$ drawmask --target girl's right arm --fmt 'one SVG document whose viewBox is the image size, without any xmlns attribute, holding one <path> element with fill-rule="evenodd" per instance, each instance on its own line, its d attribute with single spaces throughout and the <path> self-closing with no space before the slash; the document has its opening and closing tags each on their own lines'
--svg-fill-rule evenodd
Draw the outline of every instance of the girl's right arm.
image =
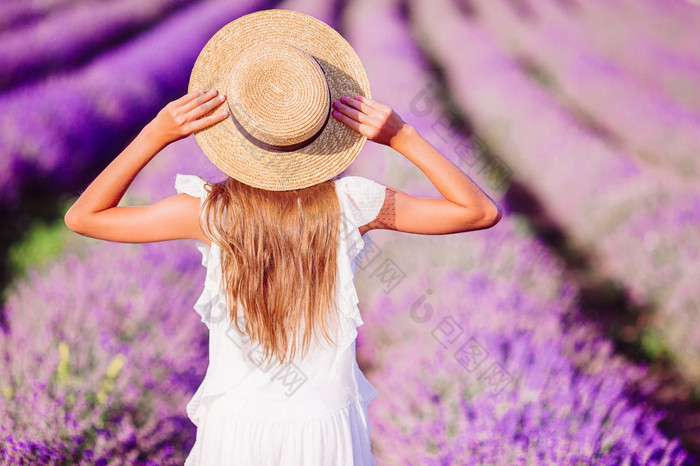
<svg viewBox="0 0 700 466">
<path fill-rule="evenodd" d="M 443 199 L 416 197 L 387 186 L 384 204 L 376 220 L 360 227 L 360 233 L 376 228 L 423 234 L 449 234 L 489 228 L 495 225 L 502 217 L 502 208 L 464 173 L 420 135 L 414 128 L 407 124 L 389 107 L 367 97 L 357 96 L 353 98 L 343 98 L 341 102 L 334 104 L 336 110 L 332 113 L 337 119 L 364 135 L 371 141 L 390 146 L 414 163 L 430 180 L 442 195 Z"/>
</svg>

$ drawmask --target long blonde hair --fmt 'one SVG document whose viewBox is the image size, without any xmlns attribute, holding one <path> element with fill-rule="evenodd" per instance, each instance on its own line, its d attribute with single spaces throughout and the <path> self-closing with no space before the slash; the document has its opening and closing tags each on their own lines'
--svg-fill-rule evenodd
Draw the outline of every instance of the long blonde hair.
<svg viewBox="0 0 700 466">
<path fill-rule="evenodd" d="M 340 207 L 332 180 L 302 189 L 286 191 L 270 191 L 252 187 L 230 177 L 219 183 L 206 183 L 209 194 L 203 205 L 202 228 L 221 248 L 222 280 L 230 322 L 234 322 L 240 332 L 237 301 L 242 305 L 245 318 L 245 332 L 253 343 L 260 342 L 265 360 L 274 356 L 282 363 L 293 359 L 297 350 L 296 340 L 302 320 L 305 324 L 302 345 L 302 354 L 308 353 L 312 337 L 318 337 L 319 326 L 327 341 L 332 341 L 328 333 L 328 325 L 333 319 L 337 325 L 336 284 Z"/>
</svg>

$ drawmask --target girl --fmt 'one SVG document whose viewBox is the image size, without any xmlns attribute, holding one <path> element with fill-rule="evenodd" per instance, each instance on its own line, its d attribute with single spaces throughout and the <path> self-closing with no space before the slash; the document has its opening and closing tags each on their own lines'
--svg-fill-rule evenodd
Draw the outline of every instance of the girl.
<svg viewBox="0 0 700 466">
<path fill-rule="evenodd" d="M 337 282 L 351 287 L 347 266 L 330 250 L 339 240 L 338 249 L 347 248 L 354 242 L 339 235 L 342 226 L 320 225 L 333 222 L 318 210 L 314 227 L 321 235 L 315 238 L 312 231 L 305 232 L 280 226 L 286 209 L 292 196 L 301 199 L 306 211 L 324 208 L 323 196 L 336 195 L 348 226 L 358 238 L 374 228 L 421 234 L 448 234 L 490 228 L 502 218 L 501 207 L 388 106 L 367 97 L 345 97 L 334 104 L 333 117 L 374 142 L 390 146 L 414 163 L 442 193 L 443 199 L 415 197 L 394 188 L 359 177 L 342 177 L 300 190 L 275 192 L 252 188 L 231 178 L 206 190 L 203 183 L 188 190 L 194 180 L 185 177 L 179 193 L 148 206 L 116 207 L 138 172 L 167 145 L 227 118 L 222 111 L 200 118 L 221 103 L 216 92 L 192 92 L 166 105 L 113 162 L 90 184 L 65 215 L 65 223 L 74 233 L 127 244 L 192 238 L 207 246 L 202 248 L 209 271 L 221 269 L 220 274 L 206 277 L 212 286 L 221 284 L 221 299 L 202 296 L 195 307 L 211 332 L 229 335 L 232 345 L 226 354 L 244 361 L 238 371 L 240 381 L 249 373 L 251 359 L 266 383 L 249 384 L 249 390 L 233 392 L 236 380 L 210 394 L 201 388 L 187 407 L 189 415 L 198 426 L 197 441 L 186 464 L 226 464 L 226 457 L 238 464 L 344 464 L 375 464 L 369 444 L 368 406 L 377 393 L 356 367 L 353 326 L 362 322 L 355 306 L 345 331 L 353 339 L 349 349 L 350 367 L 339 366 L 333 371 L 314 371 L 322 360 L 328 367 L 340 358 L 324 359 L 319 345 L 309 346 L 310 333 L 304 333 L 305 356 L 294 357 L 295 344 L 287 355 L 286 327 L 299 334 L 302 322 L 317 318 L 323 332 L 332 316 L 313 311 L 333 299 L 328 291 Z M 233 222 L 252 224 L 255 231 L 271 227 L 292 236 L 255 244 L 255 232 L 225 230 L 227 212 Z M 353 404 L 346 398 L 321 401 L 326 393 L 348 388 L 340 376 L 336 386 L 328 381 L 344 371 L 357 379 L 360 399 Z M 309 269 L 326 272 L 325 277 L 303 277 L 290 287 L 295 256 L 309 262 Z M 305 382 L 311 397 L 291 397 L 282 377 L 291 373 Z M 361 196 L 364 184 L 379 187 L 383 198 L 371 205 Z M 256 354 L 255 344 L 267 358 L 275 351 L 281 369 L 270 370 Z M 263 389 L 285 388 L 288 401 L 279 396 L 265 400 Z M 280 245 L 298 243 L 299 251 L 289 251 L 287 257 L 274 257 Z M 252 313 L 238 314 L 226 304 L 241 299 Z M 303 304 L 304 289 L 299 283 L 308 284 L 316 303 L 310 306 Z M 280 218 L 266 223 L 253 215 L 262 209 Z M 308 428 L 310 418 L 316 419 L 314 427 L 324 435 L 300 437 Z M 287 270 L 287 283 L 265 283 L 266 263 L 269 277 L 284 277 Z M 246 280 L 279 292 L 260 293 L 261 287 L 246 287 Z M 286 321 L 280 311 L 300 303 Z M 361 215 L 352 217 L 351 206 L 364 204 Z M 330 183 L 341 183 L 342 189 L 322 191 Z M 342 428 L 354 433 L 348 445 L 337 439 L 348 439 Z M 279 303 L 279 307 L 267 306 L 255 297 L 264 295 L 266 303 Z M 229 315 L 237 326 L 235 332 L 223 315 Z M 238 331 L 238 322 L 257 324 Z M 211 357 L 209 373 L 218 362 Z M 281 265 L 275 270 L 269 265 L 276 260 Z M 318 255 L 308 257 L 304 252 L 315 251 Z M 237 415 L 242 424 L 231 425 Z M 378 211 L 374 218 L 361 216 Z M 265 263 L 266 253 L 274 260 Z M 215 247 L 219 257 L 211 257 Z M 287 409 L 294 402 L 297 410 Z M 336 277 L 332 264 L 340 271 Z M 250 402 L 261 399 L 260 406 Z M 260 282 L 250 278 L 258 274 Z M 364 245 L 360 237 L 358 249 Z"/>
</svg>

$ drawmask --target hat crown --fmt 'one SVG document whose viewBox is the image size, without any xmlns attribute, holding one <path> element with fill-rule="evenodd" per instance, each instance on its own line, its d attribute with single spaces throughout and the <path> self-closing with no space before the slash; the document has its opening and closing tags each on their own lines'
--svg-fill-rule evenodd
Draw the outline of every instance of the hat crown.
<svg viewBox="0 0 700 466">
<path fill-rule="evenodd" d="M 231 111 L 231 115 L 250 136 L 265 144 L 276 146 L 291 146 L 304 143 L 314 137 L 325 125 L 329 115 L 331 101 L 328 84 L 323 69 L 313 56 L 301 49 L 283 41 L 271 41 L 259 43 L 247 49 L 234 59 L 227 88 L 227 98 Z"/>
<path fill-rule="evenodd" d="M 334 28 L 313 16 L 289 9 L 265 9 L 243 15 L 226 24 L 211 37 L 199 54 L 192 70 L 188 87 L 189 91 L 215 89 L 227 96 L 221 106 L 229 110 L 229 117 L 194 133 L 196 140 L 208 159 L 227 175 L 251 186 L 267 190 L 280 191 L 305 188 L 328 180 L 349 166 L 359 153 L 368 138 L 332 116 L 332 102 L 344 96 L 360 95 L 371 97 L 368 77 L 359 57 L 350 44 Z M 254 98 L 245 90 L 247 76 L 267 76 L 267 94 L 276 93 L 283 97 L 276 101 L 264 93 Z M 266 72 L 263 64 L 275 59 L 260 59 L 266 47 L 286 55 L 284 62 L 297 64 L 283 72 L 273 66 Z M 293 75 L 299 80 L 286 91 L 284 85 L 294 81 Z M 265 84 L 250 85 L 255 89 L 263 89 Z M 299 102 L 291 104 L 284 99 L 296 98 Z M 271 114 L 278 112 L 277 122 Z M 218 107 L 214 107 L 209 114 L 215 113 Z"/>
</svg>

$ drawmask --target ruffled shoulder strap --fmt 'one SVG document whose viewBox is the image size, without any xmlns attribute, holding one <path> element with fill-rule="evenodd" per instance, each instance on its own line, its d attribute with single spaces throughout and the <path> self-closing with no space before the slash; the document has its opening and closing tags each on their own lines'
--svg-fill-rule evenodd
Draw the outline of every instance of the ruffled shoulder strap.
<svg viewBox="0 0 700 466">
<path fill-rule="evenodd" d="M 340 309 L 345 318 L 341 320 L 340 338 L 335 363 L 336 371 L 342 354 L 350 347 L 357 337 L 356 328 L 364 324 L 358 305 L 359 301 L 354 282 L 354 276 L 357 271 L 360 255 L 366 244 L 358 229 L 362 225 L 369 223 L 377 217 L 384 202 L 385 192 L 385 186 L 363 177 L 351 175 L 347 175 L 335 179 L 335 185 L 341 210 L 340 233 L 340 241 L 338 257 L 339 277 L 339 301 Z"/>
<path fill-rule="evenodd" d="M 352 265 L 353 273 L 357 270 L 358 256 L 365 246 L 363 238 L 359 233 L 358 228 L 376 219 L 384 203 L 386 186 L 364 177 L 352 175 L 347 175 L 336 179 L 336 190 L 341 206 L 341 229 L 342 237 L 345 241 L 348 255 Z"/>
<path fill-rule="evenodd" d="M 199 176 L 190 175 L 176 174 L 175 187 L 178 194 L 184 193 L 195 197 L 199 197 L 203 202 L 207 195 L 208 194 L 205 188 L 207 181 Z"/>
<path fill-rule="evenodd" d="M 359 227 L 370 222 L 376 218 L 384 203 L 386 186 L 364 177 L 353 175 L 347 175 L 336 179 L 336 185 L 341 188 L 339 194 L 339 199 L 344 205 L 346 214 L 352 222 Z"/>
<path fill-rule="evenodd" d="M 222 322 L 225 315 L 225 309 L 220 298 L 219 290 L 221 279 L 220 251 L 215 243 L 210 247 L 201 241 L 195 239 L 195 243 L 202 256 L 202 263 L 207 269 L 203 291 L 194 306 L 202 321 L 211 331 L 218 323 Z M 175 187 L 178 194 L 184 193 L 199 198 L 202 204 L 207 197 L 208 192 L 205 186 L 208 182 L 200 176 L 176 174 Z"/>
<path fill-rule="evenodd" d="M 199 176 L 176 174 L 175 186 L 177 194 L 187 194 L 191 196 L 200 198 L 200 206 L 209 194 L 205 188 L 207 181 Z M 202 265 L 207 266 L 210 254 L 210 248 L 204 243 L 198 240 L 195 240 L 195 244 L 202 255 Z"/>
</svg>

